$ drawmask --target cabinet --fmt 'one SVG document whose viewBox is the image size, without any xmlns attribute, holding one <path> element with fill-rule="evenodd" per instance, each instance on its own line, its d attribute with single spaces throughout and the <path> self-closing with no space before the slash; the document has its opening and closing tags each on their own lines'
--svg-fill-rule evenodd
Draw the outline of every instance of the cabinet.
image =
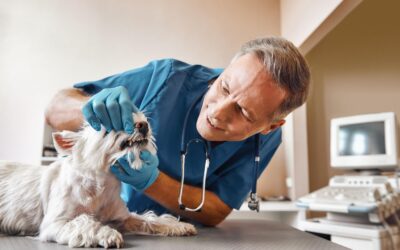
<svg viewBox="0 0 400 250">
<path fill-rule="evenodd" d="M 265 220 L 274 221 L 289 225 L 296 228 L 299 228 L 299 222 L 304 220 L 306 217 L 305 211 L 300 209 L 301 208 L 296 207 L 295 202 L 291 201 L 260 201 L 260 212 L 251 211 L 248 207 L 246 202 L 241 206 L 240 210 L 234 210 L 227 218 L 240 219 L 246 219 Z"/>
</svg>

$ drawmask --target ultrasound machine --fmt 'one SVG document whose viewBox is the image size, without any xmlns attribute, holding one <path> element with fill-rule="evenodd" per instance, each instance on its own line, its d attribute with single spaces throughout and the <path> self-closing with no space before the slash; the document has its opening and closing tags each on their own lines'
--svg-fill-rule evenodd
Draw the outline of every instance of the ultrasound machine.
<svg viewBox="0 0 400 250">
<path fill-rule="evenodd" d="M 400 190 L 398 178 L 398 144 L 396 116 L 393 112 L 368 114 L 332 119 L 330 130 L 330 161 L 333 168 L 348 170 L 345 175 L 334 176 L 329 180 L 329 185 L 297 200 L 297 206 L 308 211 L 325 212 L 327 216 L 300 221 L 300 227 L 304 230 L 329 239 L 334 242 L 348 247 L 352 249 L 373 250 L 388 249 L 400 249 Z"/>
</svg>

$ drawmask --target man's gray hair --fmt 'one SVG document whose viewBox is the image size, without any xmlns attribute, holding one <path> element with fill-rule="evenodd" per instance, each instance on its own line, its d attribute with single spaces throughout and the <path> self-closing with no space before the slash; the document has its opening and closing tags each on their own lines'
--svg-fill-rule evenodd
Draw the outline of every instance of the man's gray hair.
<svg viewBox="0 0 400 250">
<path fill-rule="evenodd" d="M 232 61 L 243 55 L 251 53 L 255 54 L 264 65 L 267 71 L 278 86 L 284 89 L 286 93 L 286 97 L 282 102 L 279 107 L 271 116 L 272 120 L 276 121 L 283 118 L 306 101 L 310 83 L 310 71 L 305 59 L 296 47 L 289 41 L 280 37 L 269 37 L 252 40 L 244 44 L 240 50 L 235 56 Z"/>
</svg>

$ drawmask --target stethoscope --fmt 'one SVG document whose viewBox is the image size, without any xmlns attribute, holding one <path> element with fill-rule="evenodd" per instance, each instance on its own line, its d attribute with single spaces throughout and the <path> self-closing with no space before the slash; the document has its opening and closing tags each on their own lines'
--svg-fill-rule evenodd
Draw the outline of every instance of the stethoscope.
<svg viewBox="0 0 400 250">
<path fill-rule="evenodd" d="M 205 91 L 193 102 L 186 113 L 183 125 L 183 129 L 181 139 L 181 146 L 180 150 L 181 156 L 181 179 L 179 195 L 178 200 L 179 207 L 181 210 L 193 212 L 201 212 L 201 208 L 203 207 L 205 199 L 206 182 L 207 172 L 209 167 L 210 161 L 210 156 L 208 150 L 210 146 L 209 142 L 203 139 L 190 139 L 185 145 L 187 123 L 190 114 L 194 107 L 204 96 L 206 92 Z M 182 201 L 184 183 L 185 173 L 185 160 L 188 153 L 189 145 L 198 143 L 202 144 L 205 152 L 205 162 L 203 178 L 202 187 L 202 196 L 200 204 L 195 208 L 190 208 L 184 205 Z M 256 193 L 257 183 L 257 178 L 260 159 L 259 153 L 259 149 L 260 135 L 256 134 L 254 137 L 255 145 L 254 166 L 253 173 L 253 181 L 248 203 L 249 210 L 255 210 L 259 213 L 259 200 Z"/>
</svg>

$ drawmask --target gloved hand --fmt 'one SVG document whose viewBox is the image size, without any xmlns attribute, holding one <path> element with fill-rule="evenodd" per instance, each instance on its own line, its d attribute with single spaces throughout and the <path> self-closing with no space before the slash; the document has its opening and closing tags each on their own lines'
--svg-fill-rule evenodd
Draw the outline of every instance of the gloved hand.
<svg viewBox="0 0 400 250">
<path fill-rule="evenodd" d="M 112 130 L 118 131 L 125 130 L 126 133 L 132 134 L 134 130 L 132 115 L 132 112 L 138 112 L 138 108 L 132 103 L 126 88 L 122 86 L 112 88 L 108 88 L 104 89 L 90 98 L 90 100 L 86 103 L 82 109 L 82 112 L 85 118 L 88 122 L 95 130 L 100 131 L 101 129 L 101 123 L 106 129 L 108 133 Z"/>
<path fill-rule="evenodd" d="M 139 153 L 142 160 L 142 167 L 137 170 L 131 168 L 126 158 L 128 156 L 130 161 L 133 161 L 132 157 L 135 157 L 132 155 L 127 155 L 119 159 L 117 163 L 111 166 L 110 170 L 119 180 L 123 182 L 131 185 L 135 190 L 139 191 L 143 191 L 153 184 L 157 178 L 159 174 L 158 166 L 159 162 L 157 155 L 153 155 L 148 151 L 146 150 Z"/>
</svg>

